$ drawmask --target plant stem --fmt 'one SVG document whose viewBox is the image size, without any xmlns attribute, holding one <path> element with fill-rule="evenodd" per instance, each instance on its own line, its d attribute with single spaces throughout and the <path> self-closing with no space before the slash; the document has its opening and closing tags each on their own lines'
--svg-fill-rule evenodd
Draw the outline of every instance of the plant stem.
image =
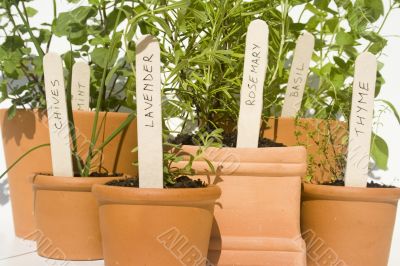
<svg viewBox="0 0 400 266">
<path fill-rule="evenodd" d="M 136 116 L 132 113 L 131 112 L 127 118 L 126 118 L 124 122 L 122 122 L 120 126 L 116 129 L 105 139 L 103 143 L 99 145 L 97 149 L 93 152 L 93 157 L 107 145 L 131 123 L 135 117 Z"/>
<path fill-rule="evenodd" d="M 57 7 L 56 0 L 53 0 L 53 22 L 57 17 Z M 53 35 L 53 33 L 54 32 L 50 31 L 50 35 L 49 40 L 47 43 L 46 48 L 46 53 L 48 53 L 50 48 L 51 43 Z"/>
<path fill-rule="evenodd" d="M 41 59 L 43 58 L 44 54 L 43 50 L 41 48 L 39 43 L 33 33 L 28 21 L 25 18 L 23 14 L 19 8 L 18 5 L 15 5 L 17 11 L 26 28 L 37 51 L 40 58 Z"/>
<path fill-rule="evenodd" d="M 31 153 L 32 152 L 38 149 L 43 147 L 50 146 L 50 144 L 48 143 L 44 144 L 42 144 L 34 147 L 30 149 L 18 158 L 15 162 L 11 164 L 11 166 L 7 168 L 5 172 L 4 172 L 0 175 L 0 179 L 5 175 L 17 164 L 25 157 Z"/>
<path fill-rule="evenodd" d="M 115 38 L 116 30 L 122 12 L 123 11 L 119 10 L 116 21 L 114 27 L 112 39 L 110 47 L 108 51 L 106 63 L 103 71 L 99 94 L 97 100 L 95 113 L 92 131 L 91 141 L 89 147 L 88 155 L 86 159 L 85 166 L 83 170 L 83 176 L 88 176 L 90 169 L 91 161 L 93 157 L 93 152 L 97 137 L 97 127 L 100 109 L 102 104 L 105 91 L 105 82 L 107 74 L 108 65 L 113 55 L 116 44 Z M 121 7 L 124 3 L 124 0 L 121 1 Z"/>
<path fill-rule="evenodd" d="M 288 0 L 282 0 L 281 3 L 282 8 L 282 12 L 281 31 L 281 37 L 279 50 L 277 60 L 280 61 L 283 54 L 283 50 L 285 42 L 286 37 L 285 30 L 286 32 L 286 27 L 285 27 L 288 14 Z M 271 78 L 270 82 L 269 87 L 274 80 L 275 80 L 279 70 L 279 65 L 278 63 Z"/>
</svg>

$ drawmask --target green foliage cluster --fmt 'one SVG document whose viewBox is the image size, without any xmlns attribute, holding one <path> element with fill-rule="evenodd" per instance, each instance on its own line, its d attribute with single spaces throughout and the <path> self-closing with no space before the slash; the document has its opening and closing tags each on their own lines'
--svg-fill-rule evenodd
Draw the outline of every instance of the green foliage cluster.
<svg viewBox="0 0 400 266">
<path fill-rule="evenodd" d="M 52 1 L 54 9 L 54 20 L 49 24 L 42 24 L 41 28 L 30 27 L 30 19 L 38 12 L 28 5 L 33 1 L 13 0 L 1 0 L 0 5 L 0 29 L 3 33 L 0 49 L 0 69 L 3 79 L 0 84 L 1 100 L 12 99 L 13 105 L 10 109 L 11 118 L 17 106 L 44 107 L 42 57 L 48 50 L 54 36 L 67 38 L 71 45 L 71 50 L 63 55 L 68 77 L 75 60 L 79 58 L 88 61 L 91 67 L 91 106 L 108 111 L 118 111 L 122 106 L 135 110 L 134 40 L 140 34 L 154 34 L 161 42 L 164 82 L 164 118 L 182 118 L 184 130 L 191 130 L 190 124 L 194 124 L 201 129 L 213 129 L 238 121 L 238 100 L 242 77 L 245 38 L 247 27 L 251 20 L 258 18 L 265 20 L 270 26 L 270 39 L 268 71 L 265 85 L 263 116 L 267 117 L 280 115 L 288 78 L 290 64 L 296 40 L 304 29 L 317 37 L 309 79 L 305 93 L 300 116 L 327 119 L 345 119 L 349 117 L 352 79 L 355 60 L 360 51 L 370 51 L 379 57 L 387 43 L 387 39 L 380 34 L 387 18 L 394 9 L 400 8 L 400 0 L 390 0 L 390 8 L 385 11 L 382 0 L 176 0 L 88 0 L 88 5 L 82 5 L 80 0 L 67 0 L 75 7 L 66 12 L 57 12 L 56 0 Z M 375 136 L 372 150 L 380 167 L 385 169 L 388 155 L 387 146 L 383 139 Z M 385 80 L 379 72 L 377 94 Z M 398 115 L 391 102 L 381 102 L 391 109 Z M 295 18 L 293 10 L 300 10 L 301 15 Z"/>
</svg>

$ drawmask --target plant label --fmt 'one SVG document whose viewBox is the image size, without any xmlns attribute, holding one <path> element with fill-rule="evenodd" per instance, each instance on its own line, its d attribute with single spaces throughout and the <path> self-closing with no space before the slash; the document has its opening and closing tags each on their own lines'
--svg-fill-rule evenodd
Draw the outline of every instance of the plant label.
<svg viewBox="0 0 400 266">
<path fill-rule="evenodd" d="M 70 130 L 67 109 L 66 94 L 64 84 L 63 67 L 61 57 L 57 54 L 53 53 L 49 53 L 44 56 L 43 61 L 46 100 L 48 117 L 48 122 L 50 137 L 53 176 L 61 176 L 74 177 L 71 151 L 70 138 L 69 136 Z"/>
<path fill-rule="evenodd" d="M 392 237 L 392 240 L 390 252 L 388 266 L 396 266 L 400 265 L 400 258 L 399 254 L 400 246 L 400 199 L 397 204 L 397 211 L 396 215 L 395 224 Z"/>
<path fill-rule="evenodd" d="M 269 29 L 267 24 L 262 20 L 254 20 L 249 25 L 246 38 L 246 42 L 243 77 L 242 85 L 240 95 L 240 109 L 238 125 L 237 147 L 250 147 L 254 148 L 258 147 L 259 136 L 261 123 L 261 117 L 263 105 L 263 88 L 267 69 L 268 49 L 268 41 Z"/>
<path fill-rule="evenodd" d="M 72 72 L 71 92 L 72 96 L 72 109 L 75 110 L 86 111 L 90 111 L 89 105 L 90 97 L 90 69 L 89 65 L 83 62 L 78 62 L 74 64 Z"/>
<path fill-rule="evenodd" d="M 368 179 L 368 169 L 370 157 L 370 151 L 372 128 L 372 124 L 374 104 L 374 99 L 377 70 L 377 62 L 376 58 L 373 54 L 366 52 L 358 56 L 355 65 L 355 73 L 353 87 L 351 112 L 350 116 L 349 139 L 347 162 L 345 174 L 345 185 L 353 187 L 366 187 Z"/>
<path fill-rule="evenodd" d="M 311 58 L 313 53 L 315 40 L 313 35 L 305 31 L 299 38 L 297 42 L 290 73 L 283 107 L 281 117 L 296 117 L 297 114 L 301 107 L 302 100 L 305 87 L 307 79 Z"/>
<path fill-rule="evenodd" d="M 150 35 L 145 35 L 137 42 L 136 51 L 136 90 L 137 112 L 138 142 L 139 178 L 139 186 L 142 188 L 163 188 L 163 159 L 162 136 L 161 88 L 160 57 L 160 49 L 159 44 L 156 38 Z"/>
</svg>

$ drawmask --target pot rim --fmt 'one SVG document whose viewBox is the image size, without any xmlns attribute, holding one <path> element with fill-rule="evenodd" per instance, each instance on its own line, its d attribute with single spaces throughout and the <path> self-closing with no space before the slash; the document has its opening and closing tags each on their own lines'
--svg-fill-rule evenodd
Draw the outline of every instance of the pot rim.
<svg viewBox="0 0 400 266">
<path fill-rule="evenodd" d="M 209 147 L 204 155 L 210 160 L 216 162 L 232 162 L 249 163 L 247 162 L 256 163 L 280 163 L 291 164 L 306 163 L 306 148 L 303 146 L 289 146 L 287 147 L 271 147 L 249 148 L 223 147 L 218 148 L 216 147 Z M 183 145 L 182 150 L 178 152 L 183 156 L 196 153 L 200 146 L 190 145 Z M 288 156 L 289 153 L 292 156 Z"/>
<path fill-rule="evenodd" d="M 102 184 L 95 184 L 92 189 L 92 191 L 100 204 L 100 205 L 113 204 L 126 204 L 139 205 L 143 204 L 148 205 L 161 205 L 165 206 L 176 205 L 195 205 L 215 202 L 221 195 L 221 190 L 219 186 L 213 185 L 209 185 L 204 188 L 172 188 L 167 189 L 126 187 L 114 186 L 109 186 Z"/>
<path fill-rule="evenodd" d="M 302 201 L 315 200 L 327 200 L 350 201 L 379 202 L 384 203 L 389 203 L 397 205 L 397 203 L 400 198 L 400 188 L 369 188 L 349 187 L 339 186 L 319 185 L 315 184 L 303 183 L 302 190 Z"/>
<path fill-rule="evenodd" d="M 33 183 L 33 187 L 34 191 L 41 190 L 71 191 L 76 191 L 91 192 L 92 186 L 95 184 L 103 184 L 109 181 L 115 180 L 117 178 L 122 178 L 117 176 L 105 177 L 70 177 L 54 176 L 50 174 L 49 175 L 41 173 L 42 174 L 33 174 L 31 177 L 31 182 Z"/>
</svg>

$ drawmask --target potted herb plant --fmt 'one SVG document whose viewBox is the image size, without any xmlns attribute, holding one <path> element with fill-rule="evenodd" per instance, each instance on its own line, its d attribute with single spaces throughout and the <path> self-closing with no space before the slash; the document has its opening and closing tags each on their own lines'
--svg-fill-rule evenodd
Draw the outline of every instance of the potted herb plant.
<svg viewBox="0 0 400 266">
<path fill-rule="evenodd" d="M 44 110 L 46 106 L 42 60 L 53 44 L 55 37 L 65 37 L 73 48 L 62 55 L 68 76 L 66 81 L 67 105 L 75 105 L 72 96 L 74 88 L 80 86 L 71 79 L 74 62 L 79 59 L 87 61 L 90 67 L 90 109 L 100 110 L 96 134 L 98 142 L 102 141 L 127 119 L 134 121 L 134 116 L 119 111 L 129 112 L 136 109 L 133 100 L 135 75 L 130 71 L 128 55 L 134 51 L 129 43 L 126 50 L 122 45 L 122 31 L 114 29 L 129 19 L 139 23 L 138 19 L 149 14 L 153 16 L 171 9 L 186 6 L 186 2 L 182 1 L 165 6 L 146 5 L 142 2 L 138 3 L 117 2 L 112 4 L 101 1 L 83 5 L 79 3 L 71 3 L 71 10 L 64 12 L 57 12 L 57 2 L 53 1 L 54 18 L 52 24 L 43 24 L 39 27 L 32 27 L 30 21 L 38 12 L 25 1 L 7 1 L 0 5 L 1 15 L 1 26 L 5 28 L 5 37 L 0 46 L 1 82 L 1 101 L 7 100 L 11 102 L 11 107 L 7 110 L 0 110 L 3 140 L 7 168 L 12 167 L 8 173 L 15 231 L 16 235 L 23 238 L 28 237 L 35 231 L 33 211 L 33 195 L 29 178 L 31 173 L 52 172 L 47 122 L 48 118 Z M 103 149 L 101 166 L 110 171 L 135 175 L 136 169 L 129 163 L 136 159 L 130 150 L 136 145 L 135 133 L 135 123 L 132 122 L 123 133 L 118 135 Z M 76 134 L 77 144 L 74 143 L 74 149 L 85 150 L 92 139 L 93 126 L 96 114 L 87 110 L 79 111 L 71 107 L 69 117 L 71 124 L 71 134 Z M 138 29 L 146 31 L 142 21 Z M 9 30 L 6 24 L 13 24 L 13 30 Z M 101 104 L 97 105 L 98 97 L 102 97 Z M 126 134 L 133 137 L 125 138 Z"/>
<path fill-rule="evenodd" d="M 111 44 L 110 35 L 113 31 L 115 24 L 119 25 L 123 20 L 115 21 L 116 17 L 125 18 L 125 12 L 118 16 L 119 12 L 109 7 L 105 13 L 109 15 L 100 21 L 99 4 L 87 6 L 77 6 L 68 12 L 58 13 L 55 0 L 54 3 L 54 19 L 52 24 L 36 28 L 30 26 L 30 20 L 38 12 L 25 1 L 6 1 L 0 5 L 2 26 L 6 23 L 13 25 L 13 30 L 4 30 L 6 35 L 0 46 L 1 62 L 1 101 L 7 100 L 11 101 L 11 107 L 7 110 L 0 110 L 2 133 L 7 168 L 13 167 L 8 173 L 15 232 L 17 236 L 25 238 L 31 236 L 35 231 L 33 211 L 33 195 L 31 183 L 28 177 L 33 173 L 52 172 L 49 144 L 48 121 L 47 113 L 43 111 L 46 106 L 42 60 L 44 55 L 49 49 L 55 36 L 65 36 L 74 47 L 73 51 L 69 51 L 62 56 L 70 78 L 75 59 L 87 57 L 92 70 L 87 77 L 91 76 L 90 89 L 90 109 L 95 107 L 101 87 L 108 87 L 103 90 L 102 101 L 98 111 L 105 111 L 98 114 L 99 126 L 96 130 L 97 143 L 102 142 L 129 117 L 130 122 L 135 118 L 127 113 L 115 113 L 123 106 L 134 108 L 120 93 L 129 90 L 129 84 L 135 79 L 126 71 L 127 63 L 123 59 L 116 63 L 119 44 L 118 34 L 114 34 L 114 51 L 108 63 L 105 58 Z M 136 174 L 136 169 L 129 164 L 135 158 L 131 151 L 136 145 L 136 138 L 124 138 L 125 134 L 118 134 L 103 150 L 101 163 L 95 165 L 111 171 L 132 174 Z M 88 110 L 80 111 L 74 109 L 69 115 L 72 133 L 76 134 L 75 152 L 81 152 L 86 149 L 91 140 L 93 122 L 96 114 Z M 78 85 L 70 79 L 66 82 L 68 105 L 71 105 L 72 89 Z M 134 137 L 135 127 L 133 122 L 124 130 Z M 24 159 L 18 160 L 24 154 Z M 92 26 L 87 27 L 86 22 Z"/>
<path fill-rule="evenodd" d="M 218 174 L 211 181 L 218 184 L 222 190 L 222 196 L 215 210 L 215 219 L 211 236 L 208 258 L 213 264 L 229 265 L 237 263 L 242 264 L 262 265 L 266 263 L 292 265 L 305 265 L 306 251 L 304 241 L 299 237 L 300 232 L 299 215 L 301 179 L 306 174 L 306 151 L 304 147 L 272 147 L 283 146 L 260 137 L 261 115 L 263 100 L 263 87 L 267 66 L 268 38 L 268 26 L 263 20 L 255 20 L 250 23 L 246 37 L 245 58 L 243 80 L 240 98 L 240 111 L 237 132 L 232 132 L 225 134 L 223 143 L 231 147 L 205 149 L 204 155 L 218 170 Z M 177 139 L 190 140 L 199 145 L 185 145 L 182 153 L 184 160 L 176 163 L 176 167 L 183 167 L 198 151 L 204 149 L 201 145 L 202 141 L 205 137 L 200 134 L 190 138 L 180 135 Z M 207 162 L 193 161 L 193 167 L 198 175 L 207 175 Z M 211 177 L 203 178 L 204 182 Z"/>
<path fill-rule="evenodd" d="M 71 147 L 76 140 L 76 134 L 71 134 L 64 84 L 62 60 L 57 54 L 48 53 L 44 57 L 44 70 L 49 132 L 50 137 L 52 172 L 48 174 L 39 172 L 33 177 L 34 205 L 34 211 L 36 230 L 29 235 L 37 241 L 37 251 L 40 256 L 56 259 L 71 260 L 94 260 L 103 259 L 96 201 L 91 192 L 92 185 L 109 181 L 120 175 L 114 171 L 108 172 L 102 165 L 102 154 L 109 143 L 128 126 L 132 120 L 133 113 L 108 136 L 99 139 L 98 127 L 99 111 L 95 111 L 93 120 L 92 137 L 88 143 L 86 158 L 83 162 L 83 156 Z M 97 105 L 101 105 L 101 97 L 98 98 Z M 96 156 L 100 160 L 96 165 Z M 104 113 L 103 118 L 109 114 Z M 76 163 L 74 168 L 73 159 Z M 73 80 L 77 78 L 73 76 Z"/>
<path fill-rule="evenodd" d="M 156 265 L 205 264 L 207 260 L 206 256 L 209 242 L 215 202 L 221 194 L 220 187 L 213 185 L 207 185 L 199 180 L 192 180 L 186 176 L 182 176 L 182 172 L 171 167 L 171 161 L 180 160 L 175 153 L 167 153 L 163 160 L 160 67 L 160 49 L 157 39 L 149 35 L 145 35 L 138 42 L 136 48 L 136 94 L 137 106 L 139 178 L 123 179 L 113 181 L 103 185 L 95 185 L 92 190 L 99 203 L 100 224 L 103 242 L 105 265 L 130 265 L 143 264 Z M 189 171 L 194 157 L 184 169 Z M 210 143 L 205 143 L 205 147 L 209 147 Z"/>
<path fill-rule="evenodd" d="M 338 179 L 331 183 L 319 184 L 304 184 L 301 222 L 303 235 L 308 246 L 308 265 L 318 265 L 323 261 L 330 264 L 357 265 L 387 265 L 396 214 L 396 208 L 400 195 L 400 188 L 386 187 L 373 182 L 368 184 L 371 138 L 373 142 L 376 136 L 371 136 L 377 64 L 375 56 L 370 53 L 363 53 L 358 58 L 356 62 L 349 130 L 350 132 L 348 151 L 344 173 L 344 179 Z"/>
<path fill-rule="evenodd" d="M 170 14 L 162 13 L 155 18 L 150 16 L 149 21 L 161 20 L 165 22 L 158 25 L 149 23 L 143 26 L 148 32 L 157 31 L 160 35 L 160 39 L 167 44 L 173 44 L 172 48 L 167 45 L 162 54 L 163 60 L 172 63 L 167 66 L 165 93 L 178 96 L 171 97 L 166 110 L 183 110 L 176 115 L 182 119 L 182 125 L 176 128 L 176 132 L 190 133 L 197 127 L 202 131 L 217 128 L 223 128 L 227 131 L 234 129 L 238 118 L 238 97 L 242 81 L 243 59 L 244 44 L 243 37 L 246 33 L 247 27 L 254 18 L 262 19 L 274 28 L 269 34 L 268 69 L 264 83 L 264 104 L 262 113 L 264 137 L 288 146 L 303 145 L 307 148 L 309 166 L 305 181 L 316 183 L 331 180 L 332 166 L 338 174 L 343 162 L 340 158 L 344 153 L 348 136 L 346 122 L 350 108 L 348 101 L 355 60 L 358 53 L 356 47 L 359 43 L 366 43 L 359 47 L 379 55 L 386 45 L 387 41 L 380 33 L 384 25 L 376 25 L 380 18 L 389 16 L 399 5 L 395 1 L 386 13 L 381 1 L 328 1 L 311 3 L 302 1 L 291 2 L 287 1 L 231 1 L 227 3 L 221 0 L 204 3 L 200 1 L 191 1 L 190 7 L 182 12 L 175 11 Z M 296 41 L 304 30 L 315 36 L 315 46 L 311 57 L 310 72 L 302 60 L 294 61 Z M 285 93 L 293 93 L 294 89 L 304 86 L 304 97 L 294 93 L 300 102 L 296 101 L 297 112 L 282 116 L 283 106 L 288 97 Z M 377 86 L 378 93 L 384 80 L 379 71 Z M 372 158 L 379 158 L 375 141 Z M 393 108 L 392 104 L 386 101 L 388 108 Z M 382 163 L 379 167 L 384 168 L 386 164 Z M 171 29 L 178 34 L 170 34 Z M 378 31 L 374 31 L 375 26 L 378 26 Z M 304 78 L 309 73 L 308 81 Z"/>
</svg>

